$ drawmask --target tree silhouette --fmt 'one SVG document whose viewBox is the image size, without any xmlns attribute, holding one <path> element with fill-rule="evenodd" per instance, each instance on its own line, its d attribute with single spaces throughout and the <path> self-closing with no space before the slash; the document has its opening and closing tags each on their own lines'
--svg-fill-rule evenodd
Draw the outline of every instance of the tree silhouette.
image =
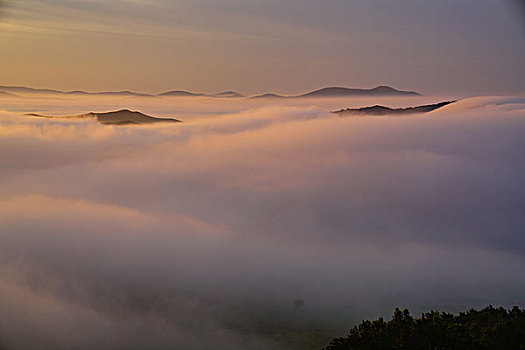
<svg viewBox="0 0 525 350">
<path fill-rule="evenodd" d="M 515 350 L 525 350 L 525 311 L 516 306 L 509 311 L 503 308 L 495 308 L 490 306 L 478 311 L 472 309 L 455 316 L 449 313 L 434 311 L 422 314 L 420 318 L 414 320 L 408 309 L 401 310 L 396 307 L 391 321 L 385 322 L 382 318 L 372 321 L 365 320 L 350 330 L 348 336 L 333 339 L 324 350 L 408 350 L 417 349 L 440 350 L 456 349 L 477 350 Z"/>
</svg>

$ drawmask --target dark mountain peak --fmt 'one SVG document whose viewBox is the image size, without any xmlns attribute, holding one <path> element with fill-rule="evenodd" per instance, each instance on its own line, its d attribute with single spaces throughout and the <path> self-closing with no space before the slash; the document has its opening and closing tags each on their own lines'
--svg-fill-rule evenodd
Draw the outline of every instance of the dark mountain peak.
<svg viewBox="0 0 525 350">
<path fill-rule="evenodd" d="M 128 90 L 125 90 L 121 91 L 107 91 L 95 93 L 90 93 L 93 94 L 107 95 L 120 96 L 138 96 L 145 97 L 152 96 L 152 95 L 140 93 L 133 92 Z"/>
<path fill-rule="evenodd" d="M 66 92 L 58 90 L 48 89 L 34 88 L 19 86 L 0 86 L 0 90 L 17 93 L 24 94 L 56 94 L 65 95 L 63 94 L 72 95 L 103 95 L 126 96 L 136 96 L 147 97 L 152 96 L 148 94 L 139 93 L 127 90 L 119 91 L 88 92 L 79 90 L 68 91 Z"/>
<path fill-rule="evenodd" d="M 159 94 L 158 96 L 179 96 L 183 97 L 188 96 L 204 96 L 204 94 L 200 93 L 195 93 L 187 91 L 179 90 L 172 90 L 174 91 L 170 91 Z"/>
<path fill-rule="evenodd" d="M 257 95 L 250 97 L 251 99 L 268 98 L 285 98 L 285 96 L 280 95 L 272 93 L 265 93 L 267 94 Z"/>
<path fill-rule="evenodd" d="M 328 87 L 313 91 L 296 97 L 329 97 L 362 96 L 378 96 L 382 95 L 389 96 L 398 96 L 419 95 L 418 93 L 410 91 L 406 91 L 398 90 L 388 86 L 380 86 L 370 89 L 347 88 L 345 87 Z"/>
<path fill-rule="evenodd" d="M 339 114 L 340 116 L 355 115 L 353 116 L 364 115 L 400 115 L 422 113 L 427 113 L 457 101 L 446 101 L 440 103 L 418 106 L 414 107 L 400 108 L 393 108 L 387 107 L 380 105 L 376 105 L 368 107 L 356 108 L 352 109 L 348 108 L 333 112 Z"/>
<path fill-rule="evenodd" d="M 61 91 L 49 89 L 34 88 L 19 86 L 0 86 L 0 90 L 7 92 L 22 93 L 35 94 L 33 93 L 54 94 L 63 94 L 63 92 Z"/>
<path fill-rule="evenodd" d="M 132 111 L 128 109 L 122 109 L 117 111 L 101 112 L 92 112 L 80 115 L 58 117 L 54 116 L 46 116 L 32 113 L 27 116 L 57 119 L 95 119 L 102 124 L 111 125 L 121 125 L 144 124 L 149 124 L 163 122 L 180 122 L 180 120 L 169 118 L 159 118 L 150 116 L 138 111 Z"/>
<path fill-rule="evenodd" d="M 383 85 L 381 85 L 371 89 L 371 91 L 383 91 L 387 92 L 396 91 L 400 91 L 389 86 Z"/>
<path fill-rule="evenodd" d="M 381 93 L 387 95 L 403 94 L 408 95 L 422 95 L 418 93 L 413 91 L 405 91 L 399 90 L 389 86 L 383 85 L 381 85 L 369 90 L 374 92 Z"/>
<path fill-rule="evenodd" d="M 243 97 L 243 95 L 237 92 L 233 91 L 223 91 L 225 92 L 220 92 L 216 94 L 212 95 L 214 96 L 219 97 Z"/>
<path fill-rule="evenodd" d="M 80 90 L 75 90 L 73 91 L 64 92 L 67 94 L 80 95 L 85 95 L 89 94 L 88 92 Z"/>
<path fill-rule="evenodd" d="M 325 87 L 305 94 L 300 96 L 304 96 L 325 95 L 327 96 L 332 95 L 342 95 L 350 93 L 354 91 L 357 91 L 357 89 L 351 89 L 343 87 Z"/>
<path fill-rule="evenodd" d="M 227 91 L 221 92 L 214 94 L 194 93 L 192 92 L 182 90 L 172 90 L 174 91 L 170 91 L 159 94 L 158 96 L 162 96 L 185 97 L 243 97 L 243 95 L 237 92 L 233 91 Z"/>
</svg>

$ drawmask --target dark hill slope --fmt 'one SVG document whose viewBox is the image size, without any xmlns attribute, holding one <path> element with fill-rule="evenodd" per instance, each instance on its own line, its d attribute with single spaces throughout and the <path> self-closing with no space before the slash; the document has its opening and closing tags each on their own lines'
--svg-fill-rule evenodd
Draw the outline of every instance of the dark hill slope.
<svg viewBox="0 0 525 350">
<path fill-rule="evenodd" d="M 332 112 L 341 115 L 339 116 L 364 115 L 401 115 L 421 113 L 426 113 L 435 110 L 452 103 L 457 101 L 446 101 L 439 103 L 414 107 L 400 108 L 391 108 L 379 105 L 372 106 L 353 109 L 344 109 L 337 111 Z"/>
<path fill-rule="evenodd" d="M 92 112 L 80 115 L 59 117 L 53 116 L 47 116 L 36 114 L 27 114 L 28 116 L 58 119 L 95 119 L 102 124 L 111 125 L 119 125 L 142 124 L 149 124 L 163 122 L 170 122 L 168 123 L 180 122 L 180 120 L 169 118 L 156 118 L 137 111 L 132 111 L 125 109 L 122 110 L 109 112 L 97 113 Z"/>
<path fill-rule="evenodd" d="M 380 86 L 370 89 L 362 89 L 339 87 L 329 87 L 317 90 L 301 95 L 296 97 L 333 97 L 356 96 L 420 96 L 420 94 L 416 92 L 410 91 L 406 91 L 398 90 L 388 86 Z"/>
</svg>

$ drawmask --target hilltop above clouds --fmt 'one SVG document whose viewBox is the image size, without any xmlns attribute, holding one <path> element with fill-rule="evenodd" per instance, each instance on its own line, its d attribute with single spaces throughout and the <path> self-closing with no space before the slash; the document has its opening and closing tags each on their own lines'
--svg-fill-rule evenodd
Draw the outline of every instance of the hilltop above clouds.
<svg viewBox="0 0 525 350">
<path fill-rule="evenodd" d="M 50 116 L 33 113 L 26 114 L 27 116 L 61 120 L 68 119 L 95 119 L 102 124 L 111 125 L 122 125 L 143 124 L 180 122 L 180 120 L 169 118 L 158 118 L 147 115 L 137 111 L 131 111 L 127 109 L 123 109 L 121 110 L 108 112 L 96 113 L 92 112 L 85 114 L 69 116 Z"/>
</svg>

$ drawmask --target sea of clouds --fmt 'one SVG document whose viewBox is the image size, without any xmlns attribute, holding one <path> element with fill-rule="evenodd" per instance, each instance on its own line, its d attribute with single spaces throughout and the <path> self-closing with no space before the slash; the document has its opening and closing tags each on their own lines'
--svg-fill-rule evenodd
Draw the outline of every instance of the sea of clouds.
<svg viewBox="0 0 525 350">
<path fill-rule="evenodd" d="M 456 312 L 473 307 L 525 305 L 525 136 L 525 98 L 473 97 L 425 115 L 343 118 L 329 112 L 326 102 L 225 102 L 216 114 L 213 109 L 221 100 L 180 100 L 175 108 L 159 100 L 143 102 L 143 108 L 165 115 L 183 116 L 184 124 L 118 127 L 86 121 L 28 118 L 22 112 L 73 111 L 77 114 L 114 107 L 115 102 L 80 102 L 76 96 L 60 99 L 28 97 L 12 102 L 0 114 L 0 345 L 10 349 L 262 349 L 317 348 L 333 336 L 343 335 L 356 322 L 364 318 L 388 317 L 394 307 L 410 307 L 414 313 L 436 309 Z"/>
</svg>

